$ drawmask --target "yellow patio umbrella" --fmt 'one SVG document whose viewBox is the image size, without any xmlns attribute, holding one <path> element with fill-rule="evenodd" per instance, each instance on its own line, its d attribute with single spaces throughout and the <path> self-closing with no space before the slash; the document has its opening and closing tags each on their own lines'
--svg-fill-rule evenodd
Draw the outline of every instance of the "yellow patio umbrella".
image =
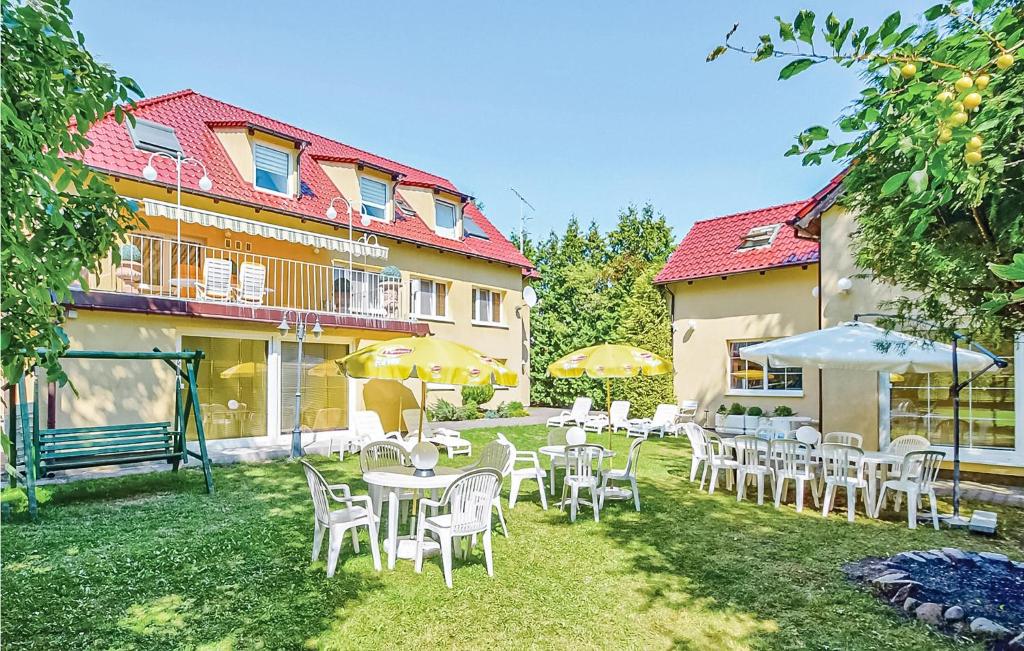
<svg viewBox="0 0 1024 651">
<path fill-rule="evenodd" d="M 306 372 L 307 375 L 314 377 L 324 377 L 343 376 L 343 374 L 339 368 L 336 360 L 328 359 L 309 368 Z"/>
<path fill-rule="evenodd" d="M 451 341 L 435 337 L 405 337 L 372 344 L 336 361 L 338 366 L 347 376 L 360 379 L 388 379 L 401 381 L 407 379 L 419 379 L 421 383 L 419 430 L 419 441 L 422 436 L 427 383 L 462 385 L 486 385 L 493 384 L 512 387 L 518 385 L 518 375 L 495 359 L 467 346 Z"/>
<path fill-rule="evenodd" d="M 250 378 L 254 377 L 258 374 L 262 374 L 266 368 L 266 364 L 251 362 L 242 362 L 226 369 L 219 374 L 220 379 L 246 378 Z"/>
<path fill-rule="evenodd" d="M 670 362 L 656 354 L 634 346 L 623 344 L 601 344 L 572 352 L 549 365 L 548 372 L 550 376 L 566 378 L 578 378 L 585 374 L 589 377 L 605 379 L 606 407 L 609 418 L 609 446 L 611 441 L 610 407 L 611 403 L 610 378 L 635 377 L 639 375 L 659 375 L 671 372 L 672 366 Z"/>
</svg>

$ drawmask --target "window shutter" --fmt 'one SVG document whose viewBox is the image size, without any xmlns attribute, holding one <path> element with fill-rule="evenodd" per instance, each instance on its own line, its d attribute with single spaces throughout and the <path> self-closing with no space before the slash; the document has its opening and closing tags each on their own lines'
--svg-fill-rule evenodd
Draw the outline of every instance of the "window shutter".
<svg viewBox="0 0 1024 651">
<path fill-rule="evenodd" d="M 361 196 L 363 201 L 372 204 L 385 205 L 387 201 L 387 185 L 364 176 L 360 176 L 359 180 Z"/>
<path fill-rule="evenodd" d="M 446 285 L 443 283 L 435 283 L 436 291 L 436 298 L 435 305 L 436 315 L 442 317 L 446 317 Z"/>
<path fill-rule="evenodd" d="M 492 321 L 495 323 L 499 323 L 502 321 L 501 316 L 501 295 L 496 292 L 490 292 L 491 300 Z"/>
<path fill-rule="evenodd" d="M 257 145 L 255 148 L 255 157 L 256 167 L 276 175 L 288 176 L 289 172 L 289 155 L 281 151 Z"/>
</svg>

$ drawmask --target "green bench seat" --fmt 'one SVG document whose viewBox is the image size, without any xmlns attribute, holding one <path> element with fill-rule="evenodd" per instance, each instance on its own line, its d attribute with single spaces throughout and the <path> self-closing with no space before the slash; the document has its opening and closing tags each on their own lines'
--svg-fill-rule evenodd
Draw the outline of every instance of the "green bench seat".
<svg viewBox="0 0 1024 651">
<path fill-rule="evenodd" d="M 177 465 L 182 456 L 177 433 L 171 427 L 171 422 L 159 422 L 125 425 L 55 429 L 40 429 L 38 437 L 38 462 L 41 473 L 49 473 L 62 470 L 117 464 L 153 461 L 164 461 Z"/>
</svg>

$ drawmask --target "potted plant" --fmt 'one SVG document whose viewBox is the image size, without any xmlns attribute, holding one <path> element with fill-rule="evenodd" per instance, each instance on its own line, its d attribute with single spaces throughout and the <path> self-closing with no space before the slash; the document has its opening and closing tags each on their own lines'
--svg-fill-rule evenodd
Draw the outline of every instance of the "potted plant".
<svg viewBox="0 0 1024 651">
<path fill-rule="evenodd" d="M 793 422 L 795 414 L 794 410 L 790 407 L 786 405 L 780 405 L 775 407 L 772 413 L 771 426 L 774 431 L 783 433 L 788 432 L 794 429 Z"/>
<path fill-rule="evenodd" d="M 133 244 L 129 243 L 124 243 L 119 248 L 120 263 L 115 272 L 115 276 L 123 282 L 129 291 L 133 292 L 137 292 L 137 286 L 142 280 L 142 257 L 141 250 Z"/>
<path fill-rule="evenodd" d="M 734 402 L 729 408 L 725 416 L 722 431 L 731 434 L 742 434 L 744 430 L 747 408 L 741 404 Z"/>
<path fill-rule="evenodd" d="M 380 273 L 381 277 L 381 281 L 382 307 L 387 315 L 393 317 L 397 317 L 400 306 L 400 288 L 402 280 L 402 276 L 400 271 L 395 265 L 390 265 L 383 268 Z"/>
<path fill-rule="evenodd" d="M 726 419 L 728 411 L 724 403 L 720 405 L 715 414 L 714 424 L 716 431 L 724 429 L 726 425 Z"/>
</svg>

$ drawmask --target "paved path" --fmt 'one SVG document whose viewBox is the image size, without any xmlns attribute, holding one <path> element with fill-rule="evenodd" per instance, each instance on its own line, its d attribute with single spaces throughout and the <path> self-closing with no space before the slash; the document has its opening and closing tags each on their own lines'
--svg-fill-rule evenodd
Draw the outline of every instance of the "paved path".
<svg viewBox="0 0 1024 651">
<path fill-rule="evenodd" d="M 544 424 L 551 417 L 560 414 L 562 409 L 546 407 L 528 407 L 530 415 L 525 417 L 507 418 L 487 418 L 464 421 L 433 422 L 434 427 L 443 427 L 460 431 L 480 428 L 522 426 Z"/>
<path fill-rule="evenodd" d="M 1024 508 L 1024 487 L 1018 486 L 989 485 L 973 481 L 960 481 L 961 497 L 964 501 Z M 940 480 L 935 483 L 936 494 L 942 496 L 952 496 L 952 480 Z"/>
</svg>

